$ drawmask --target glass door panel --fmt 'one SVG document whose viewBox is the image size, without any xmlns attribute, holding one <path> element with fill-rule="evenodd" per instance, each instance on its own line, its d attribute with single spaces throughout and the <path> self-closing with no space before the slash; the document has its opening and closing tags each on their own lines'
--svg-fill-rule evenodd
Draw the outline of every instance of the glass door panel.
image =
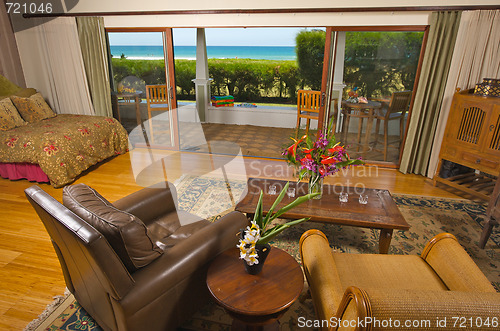
<svg viewBox="0 0 500 331">
<path fill-rule="evenodd" d="M 130 142 L 135 146 L 146 146 L 167 149 L 178 149 L 177 117 L 172 111 L 176 106 L 175 96 L 171 92 L 170 86 L 173 75 L 173 68 L 169 63 L 173 57 L 173 53 L 169 48 L 171 44 L 171 29 L 163 29 L 145 32 L 141 31 L 133 32 L 123 29 L 107 29 L 109 46 L 113 108 L 117 117 L 128 131 Z"/>
<path fill-rule="evenodd" d="M 388 162 L 398 164 L 400 152 L 404 138 L 410 103 L 414 88 L 424 32 L 390 31 L 342 31 L 337 33 L 341 38 L 337 38 L 337 61 L 343 61 L 343 81 L 345 85 L 342 97 L 342 119 L 343 123 L 342 142 L 348 145 L 351 157 L 361 157 L 366 160 Z M 400 92 L 409 91 L 404 100 L 400 102 Z"/>
</svg>

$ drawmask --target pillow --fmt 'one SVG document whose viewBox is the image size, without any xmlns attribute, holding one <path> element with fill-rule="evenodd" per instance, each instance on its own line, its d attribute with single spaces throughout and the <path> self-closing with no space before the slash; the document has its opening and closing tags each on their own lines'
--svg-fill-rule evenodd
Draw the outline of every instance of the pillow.
<svg viewBox="0 0 500 331">
<path fill-rule="evenodd" d="M 21 88 L 21 89 L 12 94 L 12 95 L 22 97 L 29 97 L 37 93 L 36 89 L 32 88 Z"/>
<path fill-rule="evenodd" d="M 10 98 L 11 95 L 22 97 L 29 97 L 37 93 L 36 89 L 32 88 L 22 88 L 17 91 L 16 92 L 9 95 L 0 95 L 0 100 L 7 98 Z"/>
<path fill-rule="evenodd" d="M 26 123 L 21 117 L 18 112 L 16 108 L 10 99 L 8 98 L 0 100 L 0 130 L 6 131 L 19 126 L 25 125 Z"/>
<path fill-rule="evenodd" d="M 89 223 L 100 232 L 104 236 L 120 258 L 129 271 L 133 272 L 147 265 L 164 253 L 152 240 L 144 223 L 134 215 L 117 209 L 109 202 L 93 189 L 85 184 L 77 184 L 64 187 L 63 192 L 63 204 L 69 209 Z"/>
<path fill-rule="evenodd" d="M 38 122 L 44 119 L 50 118 L 56 116 L 56 115 L 45 101 L 43 97 L 39 92 L 29 97 L 21 97 L 14 95 L 11 96 L 11 99 L 20 114 L 25 121 L 30 123 L 34 122 Z"/>
</svg>

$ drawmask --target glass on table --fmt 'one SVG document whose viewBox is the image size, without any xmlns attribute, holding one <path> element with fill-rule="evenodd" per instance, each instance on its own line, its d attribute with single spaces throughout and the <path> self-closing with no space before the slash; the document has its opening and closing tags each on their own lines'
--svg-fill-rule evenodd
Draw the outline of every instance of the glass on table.
<svg viewBox="0 0 500 331">
<path fill-rule="evenodd" d="M 346 192 L 340 192 L 339 197 L 339 201 L 343 203 L 349 202 L 348 201 L 348 193 Z"/>
<path fill-rule="evenodd" d="M 367 204 L 368 202 L 368 195 L 366 194 L 360 194 L 359 197 L 359 203 L 362 204 Z"/>
<path fill-rule="evenodd" d="M 270 186 L 269 186 L 268 190 L 268 194 L 271 195 L 275 195 L 277 194 L 277 190 L 276 185 L 272 185 Z"/>
</svg>

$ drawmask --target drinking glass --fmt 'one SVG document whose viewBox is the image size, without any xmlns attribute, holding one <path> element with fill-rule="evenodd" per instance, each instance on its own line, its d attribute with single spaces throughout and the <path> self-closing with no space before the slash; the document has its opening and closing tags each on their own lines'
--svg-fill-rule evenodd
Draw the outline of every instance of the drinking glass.
<svg viewBox="0 0 500 331">
<path fill-rule="evenodd" d="M 360 194 L 359 197 L 359 203 L 362 204 L 367 204 L 368 202 L 368 195 L 366 194 Z"/>
<path fill-rule="evenodd" d="M 288 197 L 293 198 L 291 197 L 295 197 L 295 188 L 293 188 L 289 187 L 287 191 L 287 193 Z"/>
<path fill-rule="evenodd" d="M 272 185 L 270 186 L 269 187 L 268 194 L 271 195 L 275 195 L 277 194 L 276 185 Z"/>
<path fill-rule="evenodd" d="M 341 192 L 339 196 L 339 198 L 340 202 L 344 203 L 348 202 L 348 193 L 346 192 Z"/>
</svg>

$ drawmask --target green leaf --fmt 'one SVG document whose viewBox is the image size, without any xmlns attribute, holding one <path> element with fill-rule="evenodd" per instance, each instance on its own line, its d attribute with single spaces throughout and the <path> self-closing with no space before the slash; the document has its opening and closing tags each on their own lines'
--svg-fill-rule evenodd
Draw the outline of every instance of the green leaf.
<svg viewBox="0 0 500 331">
<path fill-rule="evenodd" d="M 365 164 L 365 162 L 361 160 L 357 159 L 350 159 L 348 160 L 336 163 L 335 165 L 337 169 L 340 169 L 350 165 L 361 165 Z"/>
<path fill-rule="evenodd" d="M 275 220 L 273 219 L 277 218 L 285 213 L 298 205 L 307 201 L 320 194 L 321 193 L 312 193 L 299 197 L 289 204 L 283 207 L 279 210 L 272 216 L 271 216 L 270 220 Z"/>
<path fill-rule="evenodd" d="M 269 242 L 271 240 L 277 235 L 286 229 L 292 226 L 308 221 L 311 218 L 304 218 L 296 220 L 295 220 L 287 222 L 288 223 L 278 225 L 271 229 L 265 232 L 260 238 L 257 243 L 260 244 L 265 244 Z"/>
<path fill-rule="evenodd" d="M 261 190 L 258 202 L 256 208 L 254 216 L 254 221 L 259 227 L 259 228 L 263 229 L 262 225 L 263 213 L 263 191 Z"/>
<path fill-rule="evenodd" d="M 265 228 L 267 225 L 274 210 L 278 204 L 282 201 L 289 186 L 289 182 L 288 181 L 285 185 L 269 210 L 263 222 L 263 226 L 262 229 L 265 230 Z"/>
</svg>

